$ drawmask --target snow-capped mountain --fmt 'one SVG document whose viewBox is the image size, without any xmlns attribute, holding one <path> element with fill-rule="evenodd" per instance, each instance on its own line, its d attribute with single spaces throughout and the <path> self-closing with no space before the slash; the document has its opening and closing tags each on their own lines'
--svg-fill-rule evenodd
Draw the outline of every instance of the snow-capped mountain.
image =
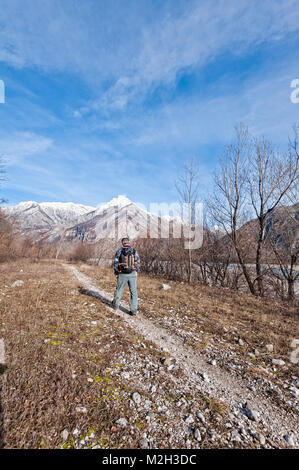
<svg viewBox="0 0 299 470">
<path fill-rule="evenodd" d="M 94 207 L 71 203 L 71 202 L 66 203 L 56 202 L 47 202 L 39 203 L 32 201 L 28 201 L 26 202 L 22 202 L 14 206 L 4 207 L 5 212 L 10 215 L 21 215 L 23 219 L 30 220 L 30 226 L 36 222 L 38 223 L 41 219 L 46 223 L 50 223 L 50 224 L 71 222 L 76 220 L 85 214 L 94 210 Z"/>
<path fill-rule="evenodd" d="M 154 238 L 158 238 L 162 233 L 166 238 L 168 233 L 174 230 L 180 233 L 182 221 L 177 217 L 160 217 L 141 208 L 125 196 L 120 195 L 116 198 L 113 198 L 109 203 L 101 205 L 94 211 L 89 213 L 82 222 L 71 227 L 64 233 L 68 241 L 78 237 L 92 241 L 97 241 L 104 238 L 117 239 L 128 236 L 132 239 L 139 238 L 144 238 L 148 235 Z"/>
<path fill-rule="evenodd" d="M 127 235 L 132 239 L 139 237 L 146 237 L 149 233 L 151 237 L 167 236 L 168 232 L 180 233 L 182 221 L 179 217 L 160 217 L 141 208 L 125 196 L 121 195 L 109 202 L 101 205 L 96 208 L 72 203 L 57 203 L 53 202 L 37 203 L 32 201 L 19 203 L 15 206 L 2 208 L 7 215 L 20 229 L 23 235 L 37 241 L 54 242 L 61 240 L 74 240 L 79 239 L 93 242 L 104 238 L 119 239 Z"/>
<path fill-rule="evenodd" d="M 3 207 L 2 210 L 10 219 L 17 229 L 19 229 L 24 236 L 28 236 L 35 240 L 41 240 L 54 241 L 61 238 L 66 228 L 80 222 L 85 215 L 95 210 L 95 208 L 78 204 L 70 203 L 51 202 L 39 203 L 31 201 L 22 202 L 14 206 Z"/>
</svg>

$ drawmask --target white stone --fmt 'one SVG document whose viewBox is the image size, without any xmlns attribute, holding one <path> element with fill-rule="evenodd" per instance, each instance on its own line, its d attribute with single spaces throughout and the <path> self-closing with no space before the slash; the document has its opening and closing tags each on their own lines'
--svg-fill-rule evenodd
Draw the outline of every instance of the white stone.
<svg viewBox="0 0 299 470">
<path fill-rule="evenodd" d="M 126 427 L 128 423 L 126 419 L 124 418 L 120 418 L 116 421 L 116 425 L 123 427 Z"/>
<path fill-rule="evenodd" d="M 259 417 L 258 416 L 258 412 L 256 410 L 252 409 L 248 409 L 246 412 L 248 418 L 253 421 L 258 421 Z"/>
<path fill-rule="evenodd" d="M 289 445 L 289 446 L 293 446 L 295 445 L 294 442 L 292 435 L 288 434 L 283 436 L 285 440 Z"/>
<path fill-rule="evenodd" d="M 259 433 L 258 435 L 258 439 L 261 445 L 265 445 L 266 441 L 265 436 L 263 434 Z"/>
<path fill-rule="evenodd" d="M 192 415 L 191 414 L 187 415 L 184 419 L 184 421 L 188 424 L 192 424 L 194 421 L 194 419 Z"/>
<path fill-rule="evenodd" d="M 69 433 L 67 429 L 64 429 L 61 434 L 63 440 L 66 441 L 68 437 Z"/>
<path fill-rule="evenodd" d="M 199 413 L 196 413 L 197 418 L 200 419 L 201 422 L 204 423 L 206 422 L 206 420 L 203 414 L 198 412 Z"/>
<path fill-rule="evenodd" d="M 137 404 L 139 404 L 141 401 L 141 397 L 139 393 L 138 392 L 134 392 L 132 395 L 132 400 Z"/>
<path fill-rule="evenodd" d="M 146 449 L 149 448 L 149 443 L 147 439 L 143 438 L 141 440 L 140 438 L 139 444 L 138 442 L 140 448 L 142 449 Z"/>
<path fill-rule="evenodd" d="M 285 362 L 283 360 L 279 359 L 272 359 L 272 363 L 275 365 L 281 366 L 285 365 Z"/>
<path fill-rule="evenodd" d="M 82 413 L 87 413 L 87 411 L 86 407 L 78 406 L 77 408 L 76 406 L 76 411 Z"/>
<path fill-rule="evenodd" d="M 15 287 L 20 287 L 24 285 L 24 281 L 22 280 L 17 280 L 10 286 L 14 288 Z"/>
<path fill-rule="evenodd" d="M 202 373 L 197 374 L 202 378 L 203 381 L 208 382 L 210 381 L 208 375 L 204 372 Z"/>
<path fill-rule="evenodd" d="M 294 393 L 295 396 L 298 396 L 299 394 L 299 390 L 295 387 L 290 387 L 289 390 Z"/>
<path fill-rule="evenodd" d="M 163 284 L 160 286 L 160 290 L 167 290 L 171 288 L 172 287 L 167 284 Z"/>
</svg>

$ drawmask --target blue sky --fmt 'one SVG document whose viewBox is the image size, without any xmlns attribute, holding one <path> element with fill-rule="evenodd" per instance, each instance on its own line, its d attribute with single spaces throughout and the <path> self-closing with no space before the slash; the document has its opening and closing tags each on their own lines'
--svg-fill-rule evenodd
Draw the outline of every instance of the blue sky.
<svg viewBox="0 0 299 470">
<path fill-rule="evenodd" d="M 174 202 L 179 198 L 172 183 L 186 161 L 195 156 L 200 168 L 202 198 L 211 189 L 211 176 L 223 148 L 233 137 L 235 125 L 243 121 L 255 135 L 264 135 L 278 145 L 285 146 L 293 124 L 299 124 L 299 105 L 291 102 L 291 81 L 299 77 L 299 5 L 297 1 L 191 0 L 45 0 L 0 0 L 0 78 L 5 84 L 5 103 L 0 105 L 0 154 L 5 159 L 7 181 L 2 185 L 1 194 L 12 205 L 24 200 L 73 202 L 95 206 L 121 194 L 148 206 L 150 202 Z"/>
</svg>

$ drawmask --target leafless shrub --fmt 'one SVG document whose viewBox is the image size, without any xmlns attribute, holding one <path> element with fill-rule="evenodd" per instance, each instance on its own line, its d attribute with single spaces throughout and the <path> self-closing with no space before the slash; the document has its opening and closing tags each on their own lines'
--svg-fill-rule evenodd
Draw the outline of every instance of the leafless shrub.
<svg viewBox="0 0 299 470">
<path fill-rule="evenodd" d="M 94 247 L 92 244 L 81 242 L 77 243 L 76 244 L 71 252 L 68 257 L 69 261 L 76 262 L 82 261 L 85 262 L 90 258 L 94 258 Z"/>
<path fill-rule="evenodd" d="M 193 158 L 189 161 L 184 164 L 183 172 L 179 176 L 175 182 L 175 186 L 179 195 L 181 202 L 188 205 L 188 212 L 187 223 L 190 231 L 194 227 L 195 219 L 195 208 L 198 201 L 199 189 L 199 169 L 198 162 Z M 190 238 L 188 242 L 188 247 L 186 251 L 188 258 L 188 263 L 186 267 L 188 274 L 188 282 L 191 282 L 193 275 L 193 265 L 192 260 L 193 250 L 191 247 L 191 243 Z"/>
<path fill-rule="evenodd" d="M 184 250 L 183 240 L 171 238 L 167 239 L 151 239 L 138 239 L 135 244 L 141 258 L 141 271 L 150 275 L 161 276 L 169 279 L 178 280 L 189 280 L 188 272 L 189 259 L 187 250 Z"/>
<path fill-rule="evenodd" d="M 15 259 L 17 254 L 14 245 L 14 240 L 13 227 L 11 223 L 2 211 L 0 211 L 0 262 L 11 261 L 9 260 Z"/>
</svg>

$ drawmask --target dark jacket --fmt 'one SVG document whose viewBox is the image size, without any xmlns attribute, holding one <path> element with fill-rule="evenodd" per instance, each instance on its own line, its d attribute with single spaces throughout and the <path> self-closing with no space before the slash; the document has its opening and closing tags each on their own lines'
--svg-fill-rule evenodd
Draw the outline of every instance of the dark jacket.
<svg viewBox="0 0 299 470">
<path fill-rule="evenodd" d="M 117 274 L 121 273 L 120 267 L 119 264 L 119 260 L 122 250 L 126 249 L 127 248 L 134 251 L 134 262 L 140 264 L 140 258 L 138 253 L 137 250 L 133 249 L 132 248 L 132 247 L 128 245 L 125 247 L 119 248 L 115 254 L 114 261 L 114 266 L 113 264 L 114 270 L 114 272 L 117 276 Z M 138 267 L 136 263 L 135 266 L 134 270 L 137 272 L 138 272 Z"/>
</svg>

